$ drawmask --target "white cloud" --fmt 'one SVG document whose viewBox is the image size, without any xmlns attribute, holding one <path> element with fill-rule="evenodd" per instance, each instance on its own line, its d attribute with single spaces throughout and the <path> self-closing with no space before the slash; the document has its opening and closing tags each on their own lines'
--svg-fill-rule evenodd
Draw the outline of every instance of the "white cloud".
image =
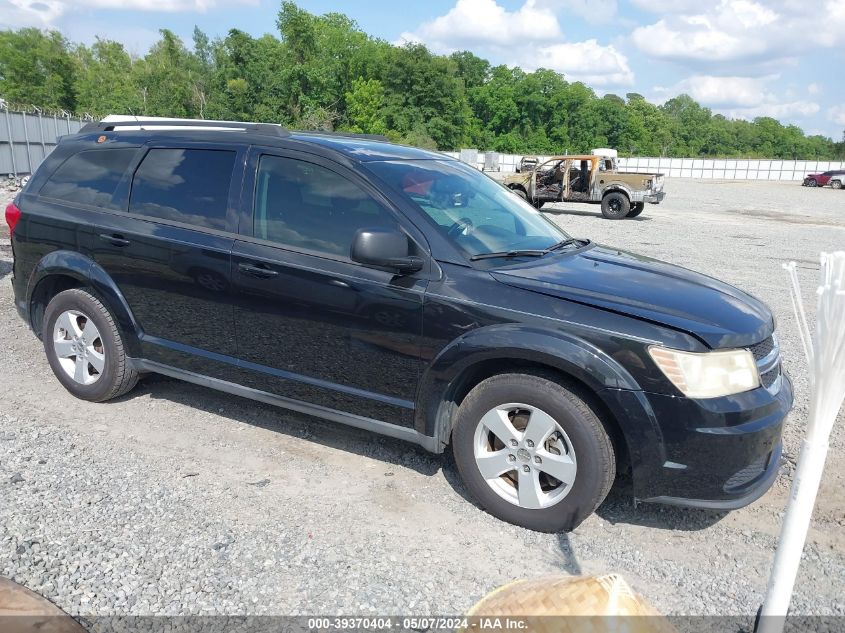
<svg viewBox="0 0 845 633">
<path fill-rule="evenodd" d="M 828 119 L 832 121 L 838 125 L 845 125 L 845 105 L 839 105 L 831 107 L 828 111 L 827 114 Z"/>
<path fill-rule="evenodd" d="M 522 67 L 529 71 L 539 67 L 544 67 L 563 73 L 568 81 L 581 81 L 592 86 L 631 86 L 634 81 L 634 75 L 625 56 L 612 46 L 601 46 L 594 38 L 583 42 L 562 43 L 541 47 L 522 59 Z"/>
<path fill-rule="evenodd" d="M 833 47 L 845 44 L 845 15 L 839 0 L 808 0 L 797 7 L 792 0 L 768 0 L 764 3 L 751 0 L 721 0 L 711 5 L 699 3 L 697 8 L 691 9 L 686 2 L 683 10 L 665 15 L 655 23 L 635 29 L 632 35 L 633 43 L 647 55 L 657 58 L 700 65 L 716 65 L 724 67 L 724 62 L 738 62 L 766 64 L 824 47 Z M 638 0 L 640 6 L 657 4 L 646 0 Z"/>
<path fill-rule="evenodd" d="M 457 0 L 456 5 L 446 14 L 424 23 L 413 32 L 405 32 L 400 37 L 400 42 L 422 42 L 437 52 L 447 53 L 462 48 L 480 45 L 507 46 L 530 42 L 547 41 L 562 37 L 556 16 L 552 10 L 537 6 L 535 0 L 528 0 L 516 11 L 509 12 L 494 0 Z"/>
<path fill-rule="evenodd" d="M 717 110 L 729 118 L 737 118 L 750 120 L 759 117 L 770 117 L 782 120 L 800 119 L 810 117 L 818 113 L 821 109 L 819 104 L 811 101 L 800 100 L 791 102 L 777 103 L 764 103 L 757 106 L 744 108 L 723 109 Z"/>
<path fill-rule="evenodd" d="M 562 10 L 568 13 L 574 14 L 591 24 L 606 24 L 618 20 L 618 7 L 617 0 L 539 0 L 539 6 L 545 6 L 555 11 Z"/>
<path fill-rule="evenodd" d="M 700 0 L 632 0 L 632 4 L 641 9 L 657 14 L 661 14 L 693 11 L 700 8 L 701 4 Z"/>
<path fill-rule="evenodd" d="M 813 82 L 815 83 L 810 83 L 807 87 L 807 92 L 811 95 L 815 95 L 821 92 L 821 88 L 818 83 Z"/>
<path fill-rule="evenodd" d="M 54 20 L 62 14 L 64 10 L 63 4 L 52 0 L 31 2 L 27 0 L 0 0 L 0 28 L 16 28 L 32 26 L 43 28 L 52 24 Z"/>
<path fill-rule="evenodd" d="M 67 15 L 80 11 L 106 9 L 113 10 L 128 10 L 162 12 L 203 12 L 221 4 L 257 4 L 259 0 L 88 0 L 0 0 L 0 28 L 17 28 L 27 26 L 43 28 L 54 27 L 57 20 Z"/>
<path fill-rule="evenodd" d="M 777 79 L 774 75 L 761 78 L 734 76 L 724 77 L 720 76 L 698 75 L 689 77 L 669 87 L 661 87 L 655 88 L 655 92 L 668 98 L 683 93 L 688 94 L 701 104 L 711 107 L 750 107 L 758 105 L 765 101 L 775 101 L 775 96 L 766 91 L 766 84 Z"/>
<path fill-rule="evenodd" d="M 423 43 L 436 52 L 446 53 L 469 48 L 478 54 L 506 60 L 529 71 L 542 67 L 561 72 L 571 81 L 581 81 L 596 86 L 627 86 L 633 83 L 634 75 L 624 54 L 611 45 L 601 45 L 594 39 L 578 42 L 565 42 L 553 8 L 562 4 L 560 0 L 527 0 L 516 10 L 508 11 L 493 0 L 457 0 L 455 6 L 445 14 L 421 25 L 413 31 L 403 33 L 396 43 L 415 42 Z M 598 6 L 593 6 L 586 0 L 567 0 L 565 7 L 572 10 L 588 12 L 604 9 L 608 14 L 616 11 L 616 0 L 600 0 Z"/>
<path fill-rule="evenodd" d="M 729 118 L 752 119 L 758 117 L 771 117 L 781 119 L 801 119 L 813 116 L 820 111 L 820 105 L 813 101 L 791 99 L 787 93 L 786 98 L 776 95 L 769 86 L 780 78 L 777 74 L 764 77 L 719 76 L 699 75 L 689 77 L 669 87 L 656 87 L 654 91 L 657 103 L 662 103 L 675 96 L 684 93 L 689 95 L 698 102 Z"/>
</svg>

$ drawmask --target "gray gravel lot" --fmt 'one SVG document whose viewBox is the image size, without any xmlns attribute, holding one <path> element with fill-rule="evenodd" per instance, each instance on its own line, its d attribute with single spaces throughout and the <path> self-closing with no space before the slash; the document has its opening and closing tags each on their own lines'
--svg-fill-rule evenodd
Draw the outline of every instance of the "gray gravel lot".
<svg viewBox="0 0 845 633">
<path fill-rule="evenodd" d="M 16 315 L 11 299 L 8 233 L 0 233 L 0 350 L 0 573 L 44 595 L 72 614 L 451 614 L 464 612 L 488 591 L 515 578 L 551 573 L 622 573 L 637 590 L 666 614 L 753 614 L 761 601 L 807 409 L 808 387 L 782 263 L 797 260 L 809 306 L 816 285 L 819 252 L 845 248 L 845 191 L 802 188 L 796 184 L 669 180 L 667 201 L 633 221 L 604 221 L 594 206 L 559 205 L 550 216 L 573 234 L 657 257 L 725 279 L 764 299 L 777 313 L 785 362 L 795 381 L 797 402 L 786 431 L 787 462 L 773 490 L 750 507 L 726 515 L 646 505 L 634 508 L 621 480 L 599 512 L 571 534 L 541 535 L 499 522 L 470 503 L 448 458 L 428 455 L 415 447 L 165 378 L 150 377 L 126 397 L 103 405 L 74 400 L 53 378 L 40 345 Z M 845 431 L 840 421 L 834 431 L 827 468 L 796 591 L 794 610 L 799 613 L 845 615 Z"/>
</svg>

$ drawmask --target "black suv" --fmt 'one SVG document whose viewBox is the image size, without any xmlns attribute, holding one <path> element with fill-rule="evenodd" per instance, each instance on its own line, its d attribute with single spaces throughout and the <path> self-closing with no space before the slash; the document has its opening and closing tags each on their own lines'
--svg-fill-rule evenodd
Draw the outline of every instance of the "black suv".
<svg viewBox="0 0 845 633">
<path fill-rule="evenodd" d="M 538 530 L 573 529 L 603 501 L 618 471 L 629 470 L 639 500 L 720 509 L 737 508 L 760 497 L 777 477 L 783 421 L 792 404 L 792 385 L 782 371 L 772 315 L 765 305 L 733 287 L 697 273 L 568 235 L 520 198 L 479 171 L 440 154 L 361 137 L 295 132 L 261 124 L 148 121 L 92 123 L 61 142 L 6 211 L 14 254 L 13 282 L 17 309 L 40 338 L 56 378 L 78 398 L 101 402 L 127 393 L 144 373 L 155 372 L 409 441 L 437 453 L 451 445 L 464 484 L 485 509 L 504 520 Z"/>
</svg>

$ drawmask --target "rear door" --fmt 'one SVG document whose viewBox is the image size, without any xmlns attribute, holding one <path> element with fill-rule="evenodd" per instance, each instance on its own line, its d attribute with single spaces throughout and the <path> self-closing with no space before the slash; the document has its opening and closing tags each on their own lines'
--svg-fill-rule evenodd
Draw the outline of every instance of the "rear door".
<svg viewBox="0 0 845 633">
<path fill-rule="evenodd" d="M 142 352 L 145 358 L 186 369 L 210 373 L 208 359 L 218 354 L 234 365 L 236 353 L 230 292 L 231 276 L 230 261 L 237 221 L 237 206 L 245 154 L 245 147 L 227 144 L 156 143 L 148 145 L 132 173 L 125 211 L 102 215 L 92 231 L 92 256 L 117 283 L 141 328 Z"/>
<path fill-rule="evenodd" d="M 243 209 L 255 212 L 244 217 L 233 254 L 233 282 L 235 297 L 235 319 L 241 367 L 248 371 L 248 383 L 254 388 L 342 411 L 410 427 L 419 372 L 423 295 L 429 279 L 429 266 L 418 274 L 403 276 L 351 262 L 349 254 L 353 236 L 359 228 L 400 228 L 413 237 L 411 241 L 425 256 L 424 239 L 414 227 L 405 224 L 385 199 L 353 171 L 313 155 L 255 148 L 250 158 Z"/>
</svg>

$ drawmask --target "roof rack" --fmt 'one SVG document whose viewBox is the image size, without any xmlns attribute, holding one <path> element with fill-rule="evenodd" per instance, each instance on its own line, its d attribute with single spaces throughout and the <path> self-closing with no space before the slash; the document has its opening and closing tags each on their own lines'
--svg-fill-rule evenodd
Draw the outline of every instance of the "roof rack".
<svg viewBox="0 0 845 633">
<path fill-rule="evenodd" d="M 342 132 L 315 130 L 297 130 L 293 133 L 312 134 L 317 135 L 332 136 L 346 138 L 355 138 L 388 142 L 391 142 L 385 135 L 377 134 L 354 133 L 350 132 Z"/>
<path fill-rule="evenodd" d="M 179 119 L 153 118 L 142 119 L 138 118 L 122 117 L 109 120 L 111 116 L 101 121 L 88 123 L 80 129 L 78 133 L 89 133 L 99 131 L 118 131 L 118 128 L 125 127 L 136 128 L 141 130 L 152 127 L 163 128 L 170 130 L 177 130 L 195 128 L 205 128 L 210 130 L 249 131 L 269 136 L 286 137 L 290 135 L 289 131 L 280 125 L 265 123 Z"/>
</svg>

